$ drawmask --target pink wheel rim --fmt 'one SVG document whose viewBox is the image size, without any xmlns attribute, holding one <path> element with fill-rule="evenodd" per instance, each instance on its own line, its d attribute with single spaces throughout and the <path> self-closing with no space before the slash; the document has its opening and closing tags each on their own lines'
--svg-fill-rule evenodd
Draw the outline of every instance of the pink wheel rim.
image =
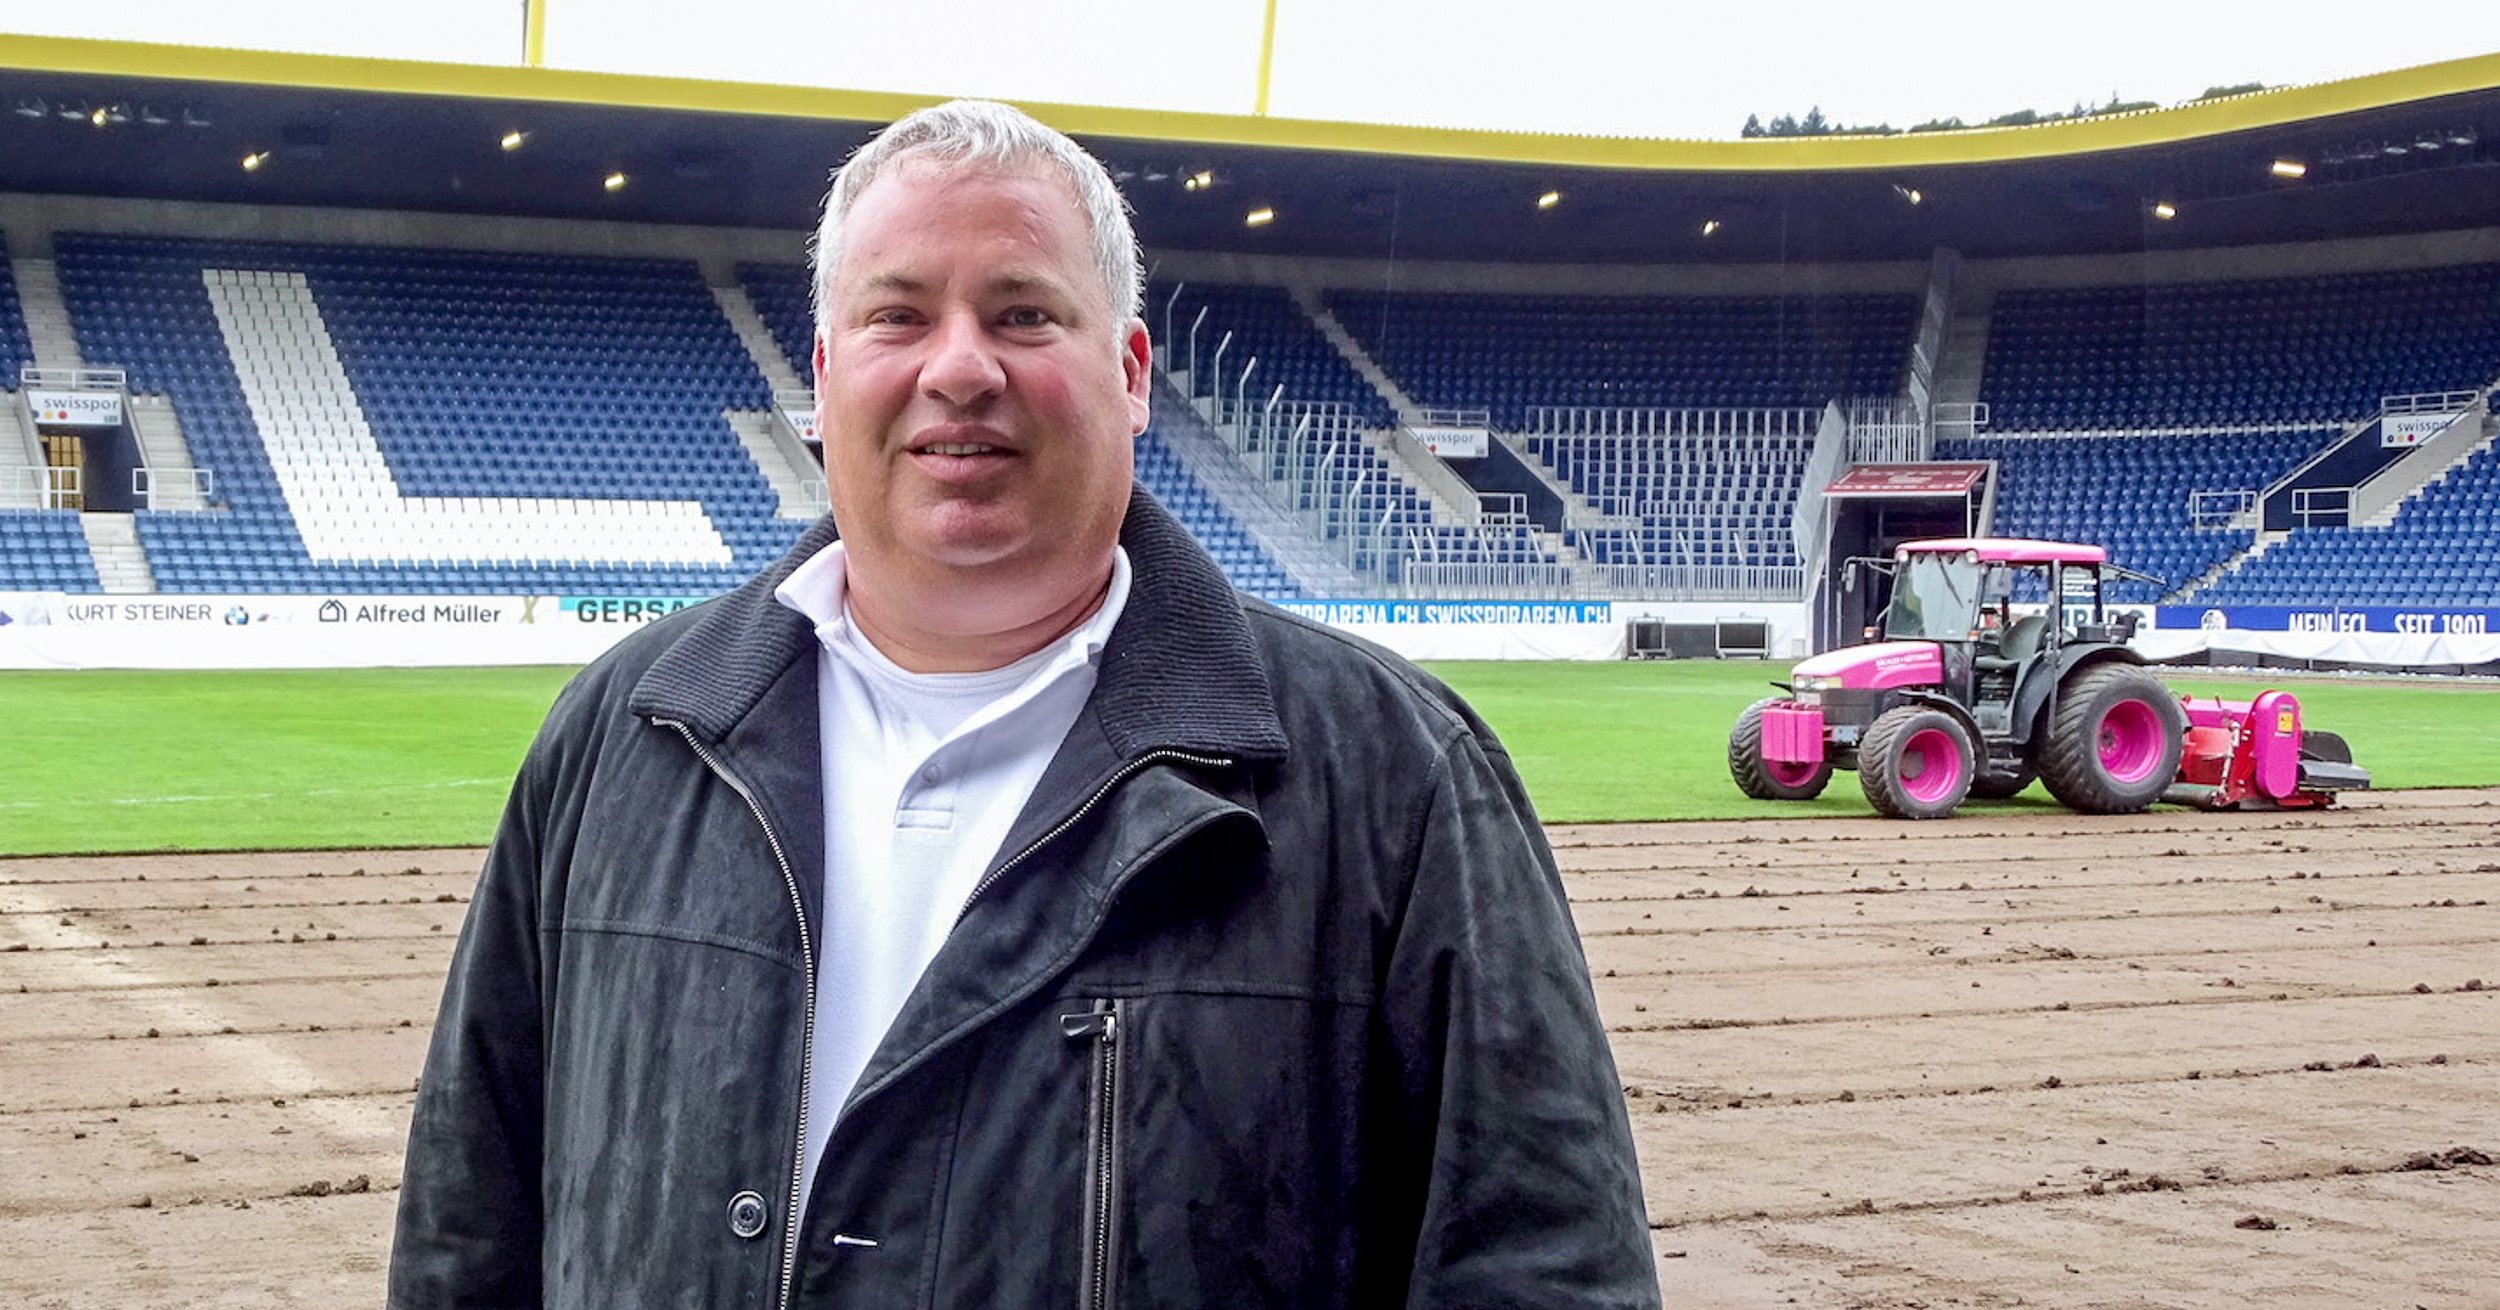
<svg viewBox="0 0 2500 1310">
<path fill-rule="evenodd" d="M 1939 729 L 1930 728 L 1913 733 L 1902 747 L 1899 768 L 1895 771 L 1905 795 L 1922 805 L 1941 802 L 1951 798 L 1961 780 L 1963 765 L 1961 753 L 1951 735 Z"/>
<path fill-rule="evenodd" d="M 2096 734 L 2098 757 L 2103 773 L 2117 783 L 2132 783 L 2144 780 L 2151 774 L 2163 755 L 2164 733 L 2162 722 L 2151 706 L 2140 700 L 2127 700 L 2111 707 L 2102 718 Z"/>
<path fill-rule="evenodd" d="M 1820 766 L 1814 763 L 1791 761 L 1763 760 L 1764 773 L 1778 785 L 1791 788 L 1805 785 L 1814 778 Z"/>
</svg>

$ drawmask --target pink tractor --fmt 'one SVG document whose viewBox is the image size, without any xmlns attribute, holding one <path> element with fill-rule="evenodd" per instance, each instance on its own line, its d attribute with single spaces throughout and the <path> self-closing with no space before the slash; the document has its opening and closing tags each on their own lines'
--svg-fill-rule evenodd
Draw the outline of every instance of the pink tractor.
<svg viewBox="0 0 2500 1310">
<path fill-rule="evenodd" d="M 2188 714 L 2130 647 L 2135 616 L 2110 617 L 2102 602 L 2105 578 L 2136 575 L 2109 565 L 2101 547 L 2015 539 L 1954 538 L 1904 542 L 1889 561 L 1864 561 L 1892 577 L 1891 598 L 1882 615 L 1880 640 L 1821 653 L 1796 665 L 1782 696 L 1759 701 L 1740 714 L 1727 745 L 1731 774 L 1744 794 L 1761 799 L 1812 799 L 1824 790 L 1835 768 L 1852 768 L 1877 812 L 1898 819 L 1950 815 L 1968 796 L 2008 798 L 2038 779 L 2067 807 L 2090 813 L 2138 812 L 2163 797 L 2179 770 Z M 2018 593 L 2032 611 L 2016 615 Z"/>
</svg>

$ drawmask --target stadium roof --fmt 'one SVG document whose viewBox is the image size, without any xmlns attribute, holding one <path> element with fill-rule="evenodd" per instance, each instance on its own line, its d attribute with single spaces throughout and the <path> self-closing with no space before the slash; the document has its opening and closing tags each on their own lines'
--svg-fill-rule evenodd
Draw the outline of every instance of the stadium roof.
<svg viewBox="0 0 2500 1310">
<path fill-rule="evenodd" d="M 1696 142 L 1451 130 L 1053 105 L 1027 107 L 1088 143 L 1122 176 L 1150 247 L 1288 255 L 1631 263 L 1920 260 L 1942 245 L 1971 257 L 2120 252 L 2484 227 L 2500 216 L 2500 54 L 2346 80 L 2031 127 L 1883 136 Z M 798 230 L 810 226 L 827 168 L 883 122 L 927 100 L 896 95 L 511 67 L 438 64 L 52 38 L 0 37 L 0 190 L 17 192 L 520 215 Z"/>
</svg>

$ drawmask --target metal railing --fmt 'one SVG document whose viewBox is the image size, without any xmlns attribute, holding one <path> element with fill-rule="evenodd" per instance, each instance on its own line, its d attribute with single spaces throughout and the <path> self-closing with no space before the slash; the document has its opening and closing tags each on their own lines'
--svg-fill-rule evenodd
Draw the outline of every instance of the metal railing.
<svg viewBox="0 0 2500 1310">
<path fill-rule="evenodd" d="M 1564 406 L 1530 406 L 1526 412 L 1523 431 L 1536 436 L 1607 436 L 1811 437 L 1821 420 L 1820 407 L 1672 409 Z"/>
<path fill-rule="evenodd" d="M 2258 506 L 2259 492 L 2253 489 L 2214 491 L 2196 490 L 2190 491 L 2187 508 L 2191 528 L 2203 530 L 2216 530 L 2230 527 L 2239 516 L 2252 512 Z"/>
<path fill-rule="evenodd" d="M 214 474 L 212 469 L 195 467 L 186 469 L 160 470 L 144 466 L 132 469 L 132 492 L 149 509 L 188 510 L 206 508 L 214 496 Z"/>
<path fill-rule="evenodd" d="M 1990 421 L 1990 408 L 1987 401 L 1964 403 L 1940 403 L 1933 406 L 1932 421 L 1940 436 L 1955 437 L 1967 437 L 1988 426 Z"/>
<path fill-rule="evenodd" d="M 2305 527 L 2312 526 L 2319 520 L 2349 521 L 2355 487 L 2295 488 L 2292 493 L 2292 514 Z"/>
<path fill-rule="evenodd" d="M 1695 599 L 1708 600 L 1799 599 L 1803 594 L 1805 582 L 1804 569 L 1794 565 L 1717 565 L 1616 563 L 1590 566 L 1612 595 L 1621 599 Z"/>
<path fill-rule="evenodd" d="M 127 370 L 115 368 L 44 369 L 29 365 L 20 368 L 21 389 L 36 388 L 66 390 L 127 390 Z"/>
<path fill-rule="evenodd" d="M 2458 390 L 2387 395 L 2381 397 L 2379 411 L 2382 416 L 2394 416 L 2459 411 L 2473 404 L 2482 393 L 2474 390 Z"/>
<path fill-rule="evenodd" d="M 1409 558 L 1401 562 L 1400 589 L 1406 596 L 1418 598 L 1544 599 L 1565 597 L 1573 593 L 1575 570 L 1571 564 L 1560 562 L 1499 562 L 1430 560 Z"/>
<path fill-rule="evenodd" d="M 19 465 L 0 471 L 6 475 L 6 489 L 12 498 L 27 497 L 35 500 L 40 507 L 48 509 L 75 508 L 83 505 L 82 470 L 76 467 L 44 465 Z"/>
</svg>

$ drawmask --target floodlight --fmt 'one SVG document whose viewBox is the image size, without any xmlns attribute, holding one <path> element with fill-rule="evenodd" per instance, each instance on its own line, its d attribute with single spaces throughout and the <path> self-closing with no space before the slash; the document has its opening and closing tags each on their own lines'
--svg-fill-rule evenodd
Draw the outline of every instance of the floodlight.
<svg viewBox="0 0 2500 1310">
<path fill-rule="evenodd" d="M 1263 206 L 1249 211 L 1245 217 L 1245 226 L 1262 227 L 1271 224 L 1275 218 L 1275 212 L 1272 207 Z"/>
</svg>

